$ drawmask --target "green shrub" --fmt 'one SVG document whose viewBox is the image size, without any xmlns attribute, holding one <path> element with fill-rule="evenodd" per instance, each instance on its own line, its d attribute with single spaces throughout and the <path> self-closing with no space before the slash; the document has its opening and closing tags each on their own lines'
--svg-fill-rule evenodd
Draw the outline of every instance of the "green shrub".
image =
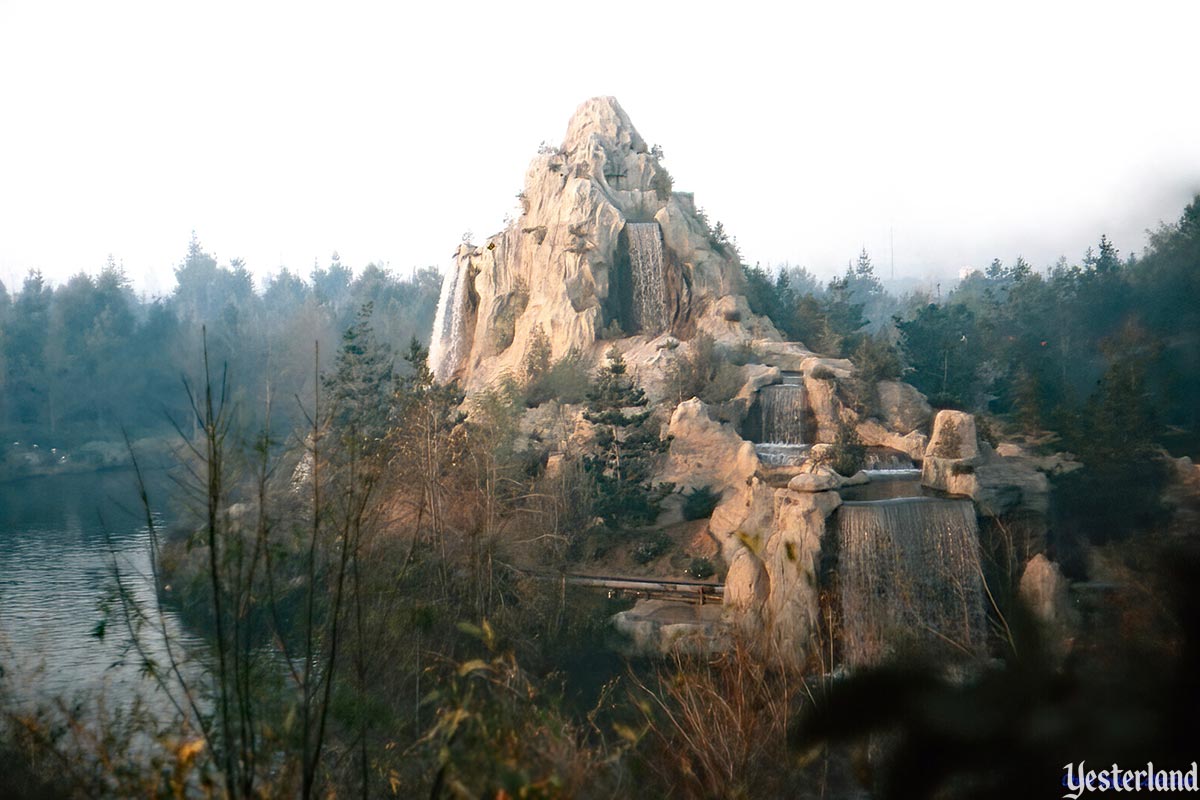
<svg viewBox="0 0 1200 800">
<path fill-rule="evenodd" d="M 582 352 L 577 348 L 572 348 L 567 354 L 553 363 L 537 382 L 526 387 L 526 403 L 530 408 L 554 398 L 564 404 L 582 403 L 586 397 L 591 377 Z"/>
<path fill-rule="evenodd" d="M 668 550 L 673 542 L 661 531 L 654 531 L 643 535 L 633 548 L 632 557 L 638 564 L 646 564 L 658 558 Z"/>
<path fill-rule="evenodd" d="M 994 448 L 999 445 L 999 439 L 992 424 L 986 417 L 980 415 L 976 417 L 976 426 L 978 439 L 988 444 Z"/>
<path fill-rule="evenodd" d="M 868 334 L 863 337 L 851 357 L 856 369 L 851 379 L 844 384 L 850 405 L 859 413 L 866 416 L 875 416 L 880 413 L 877 388 L 880 381 L 898 379 L 904 370 L 898 350 L 881 334 Z"/>
<path fill-rule="evenodd" d="M 624 332 L 618 320 L 613 319 L 603 328 L 599 335 L 600 340 L 612 340 L 619 339 L 624 337 Z"/>
<path fill-rule="evenodd" d="M 679 400 L 697 397 L 709 404 L 718 404 L 726 402 L 736 395 L 743 383 L 741 371 L 718 346 L 714 338 L 706 333 L 700 333 L 691 340 L 689 350 L 677 358 L 670 368 L 669 374 Z"/>
<path fill-rule="evenodd" d="M 839 425 L 837 436 L 829 451 L 818 462 L 828 465 L 842 476 L 850 476 L 856 473 L 864 467 L 866 456 L 866 448 L 853 425 L 842 421 Z"/>
<path fill-rule="evenodd" d="M 684 573 L 697 580 L 703 580 L 710 577 L 716 572 L 711 560 L 705 558 L 693 558 Z"/>
<path fill-rule="evenodd" d="M 686 495 L 682 512 L 685 519 L 691 521 L 710 517 L 720 500 L 720 493 L 713 491 L 710 486 L 696 488 Z"/>
<path fill-rule="evenodd" d="M 658 199 L 661 201 L 667 201 L 671 196 L 673 184 L 673 178 L 663 167 L 657 166 L 651 181 L 651 186 L 654 190 Z"/>
</svg>

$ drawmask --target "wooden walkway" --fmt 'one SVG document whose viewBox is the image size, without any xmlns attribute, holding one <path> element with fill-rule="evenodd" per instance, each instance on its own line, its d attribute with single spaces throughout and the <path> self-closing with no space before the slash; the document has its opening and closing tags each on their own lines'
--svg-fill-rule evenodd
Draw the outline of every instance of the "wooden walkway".
<svg viewBox="0 0 1200 800">
<path fill-rule="evenodd" d="M 657 579 L 619 576 L 588 575 L 573 573 L 533 573 L 536 577 L 570 585 L 607 590 L 611 598 L 616 596 L 666 600 L 703 605 L 721 602 L 724 592 L 724 585 L 720 583 L 697 581 Z"/>
</svg>

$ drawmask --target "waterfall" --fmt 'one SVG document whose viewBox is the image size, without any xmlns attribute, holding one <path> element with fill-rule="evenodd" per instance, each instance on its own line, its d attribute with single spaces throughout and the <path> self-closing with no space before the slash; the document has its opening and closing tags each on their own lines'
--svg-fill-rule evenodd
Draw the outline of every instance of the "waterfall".
<svg viewBox="0 0 1200 800">
<path fill-rule="evenodd" d="M 758 394 L 759 423 L 759 442 L 754 446 L 761 462 L 771 466 L 795 466 L 803 462 L 809 448 L 804 442 L 802 421 L 805 405 L 803 378 L 799 373 L 786 373 L 782 374 L 782 383 L 763 387 Z"/>
<path fill-rule="evenodd" d="M 645 223 L 627 223 L 625 227 L 629 246 L 632 298 L 632 316 L 637 331 L 647 334 L 656 334 L 666 327 L 667 315 L 663 261 L 663 243 L 661 230 L 657 222 Z"/>
<path fill-rule="evenodd" d="M 762 429 L 761 439 L 764 443 L 797 445 L 804 444 L 802 421 L 805 400 L 803 384 L 784 383 L 764 387 L 759 391 L 758 398 L 761 415 Z"/>
<path fill-rule="evenodd" d="M 466 310 L 467 291 L 469 282 L 469 259 L 463 257 L 456 260 L 455 269 L 443 278 L 429 346 L 429 366 L 436 380 L 445 381 L 451 377 L 460 364 L 465 346 Z"/>
<path fill-rule="evenodd" d="M 838 525 L 840 594 L 843 662 L 852 667 L 875 664 L 899 646 L 945 647 L 950 641 L 974 653 L 981 649 L 985 634 L 985 610 L 975 510 L 971 501 L 915 497 L 871 502 L 845 502 L 838 510 Z"/>
</svg>

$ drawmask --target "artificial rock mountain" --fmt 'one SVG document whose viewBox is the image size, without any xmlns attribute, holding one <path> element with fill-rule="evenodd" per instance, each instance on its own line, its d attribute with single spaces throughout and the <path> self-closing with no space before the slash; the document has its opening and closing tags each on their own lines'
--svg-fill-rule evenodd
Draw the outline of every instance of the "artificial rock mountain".
<svg viewBox="0 0 1200 800">
<path fill-rule="evenodd" d="M 716 239 L 694 205 L 692 195 L 672 190 L 667 172 L 612 96 L 588 99 L 574 113 L 560 148 L 543 148 L 528 167 L 521 199 L 522 214 L 481 245 L 460 245 L 434 333 L 431 360 L 439 378 L 457 377 L 469 388 L 477 388 L 504 370 L 517 371 L 538 326 L 547 335 L 556 359 L 574 348 L 595 358 L 604 347 L 596 343 L 607 332 L 608 337 L 670 333 L 685 339 L 703 329 L 722 342 L 780 338 L 768 320 L 752 315 L 742 293 L 744 280 L 734 251 Z M 635 230 L 646 223 L 656 223 L 661 232 L 661 311 L 656 319 L 637 319 L 635 273 L 629 261 L 636 256 Z"/>
<path fill-rule="evenodd" d="M 748 629 L 776 656 L 800 664 L 811 654 L 819 631 L 820 566 L 845 486 L 870 480 L 864 473 L 848 479 L 819 464 L 816 455 L 850 425 L 866 445 L 890 449 L 900 458 L 925 466 L 921 482 L 938 492 L 972 499 L 980 516 L 1044 511 L 1047 466 L 996 451 L 979 441 L 970 416 L 944 410 L 935 417 L 926 399 L 908 383 L 880 381 L 869 413 L 848 401 L 856 367 L 848 360 L 820 357 L 798 342 L 785 342 L 767 319 L 753 315 L 743 294 L 744 277 L 735 251 L 711 230 L 689 194 L 674 191 L 660 160 L 612 97 L 591 98 L 576 110 L 560 148 L 542 148 L 526 172 L 521 216 L 481 245 L 462 244 L 442 291 L 429 357 L 438 380 L 459 379 L 470 394 L 507 373 L 517 374 L 540 329 L 556 360 L 574 349 L 595 365 L 610 346 L 617 346 L 645 389 L 670 444 L 654 479 L 677 488 L 664 502 L 658 526 L 667 528 L 683 522 L 684 492 L 706 488 L 720 497 L 706 529 L 726 575 L 723 618 L 680 623 L 677 615 L 635 610 L 617 615 L 617 625 L 647 649 L 667 649 L 689 634 L 710 644 L 732 626 Z M 678 360 L 690 352 L 701 331 L 728 349 L 742 345 L 752 356 L 740 369 L 740 389 L 719 408 L 673 394 L 667 377 Z M 579 408 L 529 409 L 521 426 L 561 453 L 576 451 L 591 435 Z M 802 438 L 810 457 L 783 469 L 766 460 L 763 415 L 767 400 L 796 409 L 784 439 Z"/>
</svg>

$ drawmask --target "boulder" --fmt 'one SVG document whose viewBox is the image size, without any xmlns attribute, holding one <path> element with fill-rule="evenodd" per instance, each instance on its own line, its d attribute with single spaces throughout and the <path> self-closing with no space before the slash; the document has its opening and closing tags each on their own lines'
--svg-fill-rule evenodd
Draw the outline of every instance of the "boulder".
<svg viewBox="0 0 1200 800">
<path fill-rule="evenodd" d="M 920 462 L 925 456 L 928 447 L 929 439 L 924 433 L 915 430 L 903 435 L 890 430 L 883 426 L 879 421 L 872 419 L 866 419 L 858 422 L 855 427 L 860 438 L 865 445 L 873 447 L 884 447 L 901 452 L 914 462 Z"/>
<path fill-rule="evenodd" d="M 980 454 L 974 416 L 965 412 L 950 410 L 941 410 L 934 419 L 933 431 L 929 441 L 925 456 L 945 459 L 962 460 L 973 460 L 978 458 Z"/>
<path fill-rule="evenodd" d="M 1054 656 L 1061 658 L 1069 649 L 1071 639 L 1080 622 L 1079 614 L 1071 600 L 1068 582 L 1057 565 L 1042 554 L 1037 554 L 1027 564 L 1019 582 L 1018 596 L 1040 626 Z"/>
<path fill-rule="evenodd" d="M 742 549 L 735 557 L 726 575 L 723 604 L 734 612 L 747 613 L 760 616 L 770 591 L 769 579 L 762 561 L 748 549 Z"/>
<path fill-rule="evenodd" d="M 842 478 L 840 484 L 842 487 L 857 486 L 864 485 L 870 482 L 870 478 L 865 471 L 860 470 L 853 475 L 849 477 Z"/>
<path fill-rule="evenodd" d="M 792 477 L 788 484 L 788 489 L 793 492 L 810 493 L 829 491 L 839 488 L 842 484 L 842 479 L 830 470 L 824 470 L 819 472 L 803 473 Z"/>
<path fill-rule="evenodd" d="M 924 395 L 911 385 L 897 381 L 880 381 L 877 385 L 877 396 L 880 414 L 884 423 L 888 428 L 901 434 L 908 434 L 923 428 L 927 425 L 932 417 L 932 409 Z"/>
<path fill-rule="evenodd" d="M 835 441 L 842 418 L 850 417 L 853 413 L 844 407 L 837 393 L 836 382 L 832 379 L 814 378 L 811 373 L 806 371 L 804 375 L 804 383 L 806 400 L 812 413 L 816 429 L 812 436 L 814 443 L 831 443 Z"/>
<path fill-rule="evenodd" d="M 632 609 L 614 615 L 612 619 L 615 629 L 627 637 L 627 651 L 632 655 L 649 656 L 676 653 L 704 654 L 727 649 L 729 637 L 728 627 L 723 618 L 722 606 L 714 605 L 699 606 L 660 600 L 639 600 Z"/>
<path fill-rule="evenodd" d="M 807 375 L 814 375 L 820 378 L 827 375 L 836 380 L 845 380 L 852 377 L 855 369 L 853 363 L 848 359 L 829 358 L 812 355 L 801 362 L 800 369 Z"/>
<path fill-rule="evenodd" d="M 693 398 L 678 404 L 671 416 L 667 434 L 672 437 L 664 467 L 655 478 L 655 482 L 671 482 L 680 490 L 708 487 L 715 492 L 723 492 L 733 487 L 745 487 L 759 467 L 753 444 L 742 439 L 731 425 L 711 419 L 707 405 L 698 399 Z"/>
<path fill-rule="evenodd" d="M 814 354 L 801 343 L 795 342 L 779 341 L 774 339 L 760 338 L 753 341 L 753 348 L 762 363 L 790 372 L 802 372 L 804 363 L 810 359 L 814 358 Z"/>
</svg>

